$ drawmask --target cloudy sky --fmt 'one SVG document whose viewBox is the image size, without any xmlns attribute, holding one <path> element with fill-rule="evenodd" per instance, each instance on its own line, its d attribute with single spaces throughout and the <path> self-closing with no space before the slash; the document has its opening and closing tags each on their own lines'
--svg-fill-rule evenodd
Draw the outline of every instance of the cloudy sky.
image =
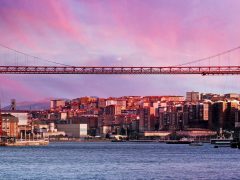
<svg viewBox="0 0 240 180">
<path fill-rule="evenodd" d="M 43 58 L 70 65 L 115 66 L 163 66 L 174 65 L 205 57 L 225 50 L 240 46 L 240 0 L 125 0 L 32 0 L 0 0 L 0 44 Z M 185 95 L 186 91 L 214 92 L 218 93 L 235 92 L 240 93 L 240 81 L 238 76 L 216 76 L 204 77 L 196 75 L 96 75 L 0 75 L 0 98 L 2 102 L 9 102 L 11 98 L 15 98 L 19 101 L 28 100 L 38 100 L 51 97 L 58 98 L 73 98 L 83 96 L 99 96 L 103 97 L 129 95 Z M 240 52 L 237 54 L 220 57 L 217 64 L 232 64 L 237 62 L 240 57 Z M 11 64 L 11 58 L 7 59 L 6 56 L 0 55 L 2 64 Z M 0 54 L 4 52 L 4 48 L 0 47 Z"/>
</svg>

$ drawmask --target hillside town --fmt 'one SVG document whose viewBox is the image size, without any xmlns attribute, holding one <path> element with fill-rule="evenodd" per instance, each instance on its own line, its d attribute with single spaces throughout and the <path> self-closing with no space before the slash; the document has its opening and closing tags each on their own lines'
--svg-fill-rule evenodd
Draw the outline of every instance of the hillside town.
<svg viewBox="0 0 240 180">
<path fill-rule="evenodd" d="M 125 136 L 129 139 L 168 139 L 174 136 L 189 137 L 210 138 L 219 134 L 220 129 L 229 134 L 237 129 L 240 125 L 240 94 L 232 93 L 222 95 L 218 94 L 193 92 L 187 92 L 186 97 L 182 96 L 131 96 L 102 98 L 96 97 L 82 97 L 70 100 L 62 99 L 54 99 L 50 101 L 50 109 L 46 110 L 16 110 L 16 101 L 12 100 L 8 110 L 1 110 L 0 127 L 0 137 L 9 137 L 19 139 L 31 139 L 43 137 L 47 137 L 51 140 L 104 139 L 109 139 L 119 135 Z"/>
</svg>

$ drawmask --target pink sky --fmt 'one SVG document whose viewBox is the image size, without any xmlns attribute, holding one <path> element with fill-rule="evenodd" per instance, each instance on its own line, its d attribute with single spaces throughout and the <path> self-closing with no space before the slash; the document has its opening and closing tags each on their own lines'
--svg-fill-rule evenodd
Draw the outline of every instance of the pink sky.
<svg viewBox="0 0 240 180">
<path fill-rule="evenodd" d="M 240 45 L 240 23 L 239 19 L 240 11 L 240 0 L 186 0 L 182 1 L 176 0 L 121 0 L 117 1 L 107 0 L 82 0 L 77 1 L 65 0 L 0 0 L 0 32 L 1 36 L 0 43 L 27 53 L 44 58 L 48 58 L 61 63 L 76 65 L 112 65 L 159 66 L 180 64 L 189 61 L 208 56 Z M 58 98 L 62 97 L 71 98 L 87 95 L 106 96 L 137 95 L 156 95 L 173 94 L 184 95 L 186 91 L 214 92 L 218 93 L 239 92 L 240 87 L 238 77 L 234 76 L 211 77 L 191 76 L 100 76 L 91 75 L 87 76 L 73 75 L 62 75 L 61 77 L 53 75 L 6 75 L 0 78 L 2 83 L 0 91 L 3 92 L 0 98 L 6 101 L 15 97 L 18 101 L 54 97 Z M 240 52 L 233 58 L 240 58 Z M 220 63 L 226 63 L 224 56 Z M 235 65 L 237 59 L 230 59 Z"/>
</svg>

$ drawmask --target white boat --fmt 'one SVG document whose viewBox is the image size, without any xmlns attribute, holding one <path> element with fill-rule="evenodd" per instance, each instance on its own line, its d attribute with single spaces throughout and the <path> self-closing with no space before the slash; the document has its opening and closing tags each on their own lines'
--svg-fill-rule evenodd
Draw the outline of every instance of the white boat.
<svg viewBox="0 0 240 180">
<path fill-rule="evenodd" d="M 229 135 L 232 135 L 228 138 L 225 138 L 223 134 L 223 132 L 224 131 L 220 128 L 220 137 L 213 139 L 210 140 L 210 142 L 212 145 L 213 143 L 215 148 L 222 147 L 230 147 L 233 140 L 232 133 L 233 132 L 225 131 L 224 132 L 231 134 Z"/>
<path fill-rule="evenodd" d="M 216 139 L 211 139 L 210 143 L 216 146 L 213 147 L 230 147 L 233 140 L 232 138 L 218 138 Z"/>
</svg>

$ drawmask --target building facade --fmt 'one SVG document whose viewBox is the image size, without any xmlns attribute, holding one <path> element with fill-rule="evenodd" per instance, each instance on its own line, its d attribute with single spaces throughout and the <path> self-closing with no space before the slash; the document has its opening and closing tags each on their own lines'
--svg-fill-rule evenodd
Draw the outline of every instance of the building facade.
<svg viewBox="0 0 240 180">
<path fill-rule="evenodd" d="M 14 137 L 18 137 L 18 118 L 10 114 L 2 114 L 2 119 L 1 128 L 2 136 Z"/>
</svg>

